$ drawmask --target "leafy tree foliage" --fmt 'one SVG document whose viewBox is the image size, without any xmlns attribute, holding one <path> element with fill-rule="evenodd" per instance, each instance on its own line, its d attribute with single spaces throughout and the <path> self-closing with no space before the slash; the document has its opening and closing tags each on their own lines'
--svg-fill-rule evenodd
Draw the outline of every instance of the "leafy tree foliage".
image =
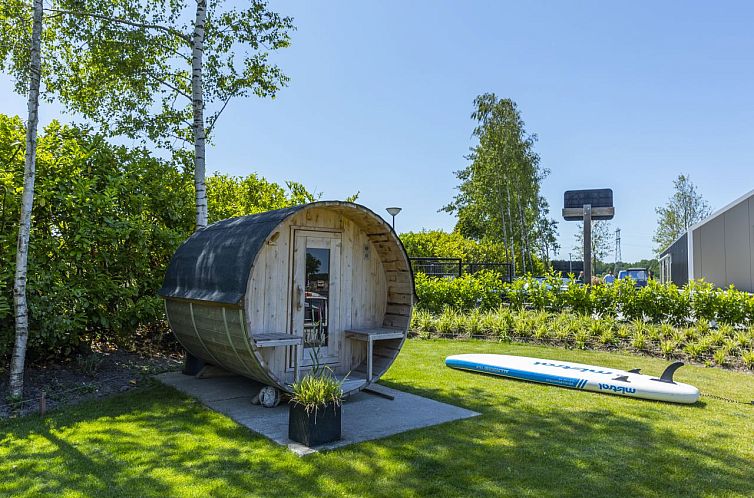
<svg viewBox="0 0 754 498">
<path fill-rule="evenodd" d="M 318 196 L 309 192 L 303 185 L 297 182 L 286 181 L 286 189 L 275 183 L 269 182 L 255 174 L 244 177 L 237 177 L 216 173 L 207 180 L 208 192 L 208 202 L 210 222 L 214 222 L 227 218 L 268 211 L 315 201 Z"/>
<path fill-rule="evenodd" d="M 524 274 L 533 267 L 533 254 L 547 252 L 552 245 L 556 226 L 554 220 L 548 219 L 548 204 L 540 194 L 540 183 L 549 171 L 540 167 L 538 154 L 534 150 L 536 136 L 528 134 L 516 104 L 511 99 L 498 99 L 494 93 L 479 95 L 474 102 L 475 109 L 471 117 L 478 123 L 473 133 L 479 141 L 468 156 L 469 165 L 455 174 L 461 182 L 458 188 L 459 193 L 443 210 L 458 215 L 457 229 L 462 235 L 478 240 L 491 240 L 504 243 L 508 255 L 507 259 L 518 265 Z"/>
<path fill-rule="evenodd" d="M 457 230 L 449 233 L 441 230 L 425 230 L 418 232 L 409 232 L 401 234 L 400 238 L 407 252 L 410 257 L 439 257 L 460 258 L 466 262 L 506 262 L 505 244 L 493 241 L 477 241 L 465 237 Z"/>
<path fill-rule="evenodd" d="M 252 0 L 241 7 L 226 4 L 223 0 L 150 0 L 146 1 L 110 0 L 59 0 L 49 10 L 57 39 L 75 40 L 88 49 L 82 50 L 67 46 L 56 52 L 46 79 L 47 87 L 55 92 L 68 108 L 95 121 L 108 136 L 143 137 L 163 148 L 174 151 L 189 145 L 193 152 L 196 198 L 196 226 L 201 227 L 207 224 L 207 208 L 205 192 L 205 143 L 220 116 L 231 100 L 248 96 L 273 97 L 289 80 L 277 66 L 268 62 L 269 52 L 288 46 L 293 21 L 270 10 L 265 0 Z"/>
<path fill-rule="evenodd" d="M 674 182 L 674 192 L 665 206 L 655 208 L 658 219 L 658 223 L 653 240 L 656 244 L 655 249 L 658 253 L 664 250 L 669 246 L 690 227 L 706 218 L 711 212 L 709 204 L 698 191 L 688 175 L 681 174 Z"/>
</svg>

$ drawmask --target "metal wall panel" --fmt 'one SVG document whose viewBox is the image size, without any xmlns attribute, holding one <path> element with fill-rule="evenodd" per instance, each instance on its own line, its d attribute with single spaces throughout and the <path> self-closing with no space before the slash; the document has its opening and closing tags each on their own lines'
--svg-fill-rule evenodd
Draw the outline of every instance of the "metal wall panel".
<svg viewBox="0 0 754 498">
<path fill-rule="evenodd" d="M 702 278 L 702 269 L 701 262 L 702 258 L 701 245 L 701 233 L 698 229 L 693 231 L 693 266 L 694 274 L 693 272 L 694 279 L 698 279 Z"/>
<path fill-rule="evenodd" d="M 726 286 L 725 243 L 725 229 L 724 216 L 717 216 L 697 229 L 701 237 L 701 249 L 700 253 L 701 261 L 701 272 L 698 277 L 703 277 L 706 281 L 718 286 Z"/>
<path fill-rule="evenodd" d="M 749 208 L 749 229 L 750 233 L 749 246 L 750 259 L 751 277 L 751 288 L 748 289 L 749 292 L 754 292 L 754 197 L 750 197 L 748 200 Z"/>
<path fill-rule="evenodd" d="M 686 233 L 670 247 L 668 252 L 671 254 L 671 279 L 677 286 L 682 286 L 688 283 L 688 238 Z"/>
<path fill-rule="evenodd" d="M 751 256 L 749 210 L 749 202 L 746 200 L 731 208 L 724 215 L 724 226 L 725 272 L 726 276 L 725 286 L 732 284 L 739 290 L 751 290 Z"/>
</svg>

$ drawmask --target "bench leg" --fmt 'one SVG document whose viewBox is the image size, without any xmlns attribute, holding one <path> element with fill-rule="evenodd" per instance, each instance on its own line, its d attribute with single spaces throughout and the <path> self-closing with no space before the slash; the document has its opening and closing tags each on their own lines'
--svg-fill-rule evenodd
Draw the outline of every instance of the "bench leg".
<svg viewBox="0 0 754 498">
<path fill-rule="evenodd" d="M 370 336 L 367 342 L 367 382 L 371 382 L 373 373 L 373 342 Z"/>
<path fill-rule="evenodd" d="M 293 357 L 294 367 L 294 382 L 298 381 L 300 373 L 299 370 L 298 346 L 299 345 L 294 345 L 293 347 L 293 351 L 294 359 Z"/>
</svg>

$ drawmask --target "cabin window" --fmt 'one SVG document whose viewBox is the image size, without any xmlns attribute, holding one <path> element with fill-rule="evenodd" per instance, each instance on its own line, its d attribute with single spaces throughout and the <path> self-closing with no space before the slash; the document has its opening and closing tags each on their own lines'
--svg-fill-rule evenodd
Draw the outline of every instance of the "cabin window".
<svg viewBox="0 0 754 498">
<path fill-rule="evenodd" d="M 316 347 L 327 347 L 329 335 L 328 324 L 329 313 L 330 263 L 330 249 L 322 248 L 306 248 L 305 294 L 304 325 L 305 347 L 309 348 Z"/>
</svg>

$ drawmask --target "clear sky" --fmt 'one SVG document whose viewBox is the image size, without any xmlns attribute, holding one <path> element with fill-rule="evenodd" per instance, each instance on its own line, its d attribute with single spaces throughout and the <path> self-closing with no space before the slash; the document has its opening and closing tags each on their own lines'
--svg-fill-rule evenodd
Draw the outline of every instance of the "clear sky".
<svg viewBox="0 0 754 498">
<path fill-rule="evenodd" d="M 687 172 L 713 207 L 718 209 L 754 187 L 754 3 L 704 2 L 461 2 L 439 1 L 321 2 L 272 0 L 275 10 L 294 17 L 293 46 L 271 56 L 292 79 L 276 100 L 249 99 L 233 102 L 218 124 L 214 145 L 208 152 L 208 170 L 243 175 L 256 172 L 273 181 L 297 180 L 331 198 L 343 198 L 360 190 L 359 202 L 388 217 L 383 208 L 394 205 L 404 208 L 395 220 L 398 231 L 454 227 L 454 217 L 436 211 L 452 198 L 457 181 L 452 172 L 465 166 L 464 156 L 472 144 L 472 99 L 486 91 L 517 101 L 529 132 L 536 133 L 543 166 L 552 171 L 542 186 L 556 219 L 561 219 L 562 193 L 566 189 L 611 187 L 615 193 L 616 216 L 612 226 L 622 228 L 622 259 L 629 261 L 651 256 L 656 206 L 665 203 L 677 174 Z M 0 112 L 25 114 L 24 98 L 12 94 L 9 79 L 0 78 Z M 576 223 L 560 221 L 560 236 L 564 258 L 573 246 Z M 59 108 L 48 105 L 42 112 L 43 123 L 59 115 Z"/>
</svg>

